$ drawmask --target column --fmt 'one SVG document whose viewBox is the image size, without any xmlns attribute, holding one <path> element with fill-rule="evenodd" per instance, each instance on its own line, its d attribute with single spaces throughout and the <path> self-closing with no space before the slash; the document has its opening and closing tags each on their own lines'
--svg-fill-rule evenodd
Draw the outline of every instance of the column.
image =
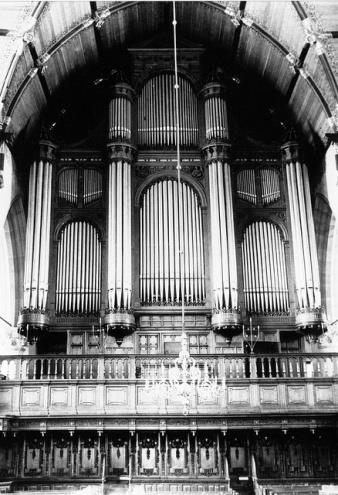
<svg viewBox="0 0 338 495">
<path fill-rule="evenodd" d="M 229 138 L 226 101 L 225 96 L 225 87 L 220 82 L 210 82 L 203 88 L 202 93 L 204 99 L 206 134 L 206 145 L 202 148 L 206 164 L 208 168 L 210 204 L 211 248 L 212 269 L 211 271 L 212 303 L 213 308 L 212 325 L 215 330 L 226 330 L 228 335 L 239 328 L 238 292 L 235 235 L 234 227 L 231 173 L 229 162 L 230 143 Z"/>
<path fill-rule="evenodd" d="M 131 104 L 133 96 L 133 90 L 127 83 L 119 82 L 112 87 L 113 96 L 109 104 L 109 131 L 108 156 L 109 163 L 108 167 L 108 209 L 107 213 L 108 231 L 108 253 L 107 257 L 108 265 L 107 309 L 104 321 L 110 334 L 114 336 L 118 345 L 121 345 L 124 336 L 135 329 L 135 320 L 132 311 L 131 245 L 132 241 L 131 220 L 132 201 L 131 196 L 131 168 L 135 155 L 136 149 L 130 144 L 131 138 Z"/>
<path fill-rule="evenodd" d="M 299 329 L 315 332 L 321 332 L 323 317 L 323 310 L 321 306 L 321 297 L 319 277 L 319 270 L 314 225 L 312 210 L 308 170 L 301 155 L 298 143 L 294 140 L 290 140 L 281 147 L 283 161 L 286 173 L 289 211 L 290 217 L 294 265 L 295 287 L 297 305 L 296 312 L 296 324 Z"/>
<path fill-rule="evenodd" d="M 52 175 L 56 146 L 47 139 L 41 139 L 39 145 L 39 152 L 37 158 L 33 163 L 30 169 L 27 224 L 26 233 L 24 288 L 24 305 L 18 320 L 19 331 L 27 336 L 29 341 L 37 341 L 42 330 L 48 327 L 47 303 L 48 289 L 49 261 L 51 225 L 51 197 Z"/>
</svg>

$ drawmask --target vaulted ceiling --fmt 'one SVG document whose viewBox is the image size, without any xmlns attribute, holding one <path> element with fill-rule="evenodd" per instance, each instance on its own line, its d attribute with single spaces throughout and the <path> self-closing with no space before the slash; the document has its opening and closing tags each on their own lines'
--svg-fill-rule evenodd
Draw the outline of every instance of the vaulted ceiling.
<svg viewBox="0 0 338 495">
<path fill-rule="evenodd" d="M 192 42 L 215 47 L 232 70 L 256 81 L 263 80 L 278 92 L 309 142 L 313 142 L 318 136 L 325 144 L 326 134 L 335 130 L 338 96 L 338 87 L 335 63 L 338 29 L 338 1 L 322 2 L 318 7 L 321 13 L 320 19 L 308 2 L 274 1 L 250 1 L 182 1 L 176 3 L 178 27 L 179 34 Z M 6 124 L 6 131 L 12 134 L 14 141 L 21 133 L 28 139 L 35 134 L 50 103 L 61 88 L 75 76 L 90 74 L 93 79 L 101 77 L 105 70 L 114 68 L 118 49 L 138 45 L 162 32 L 171 30 L 172 2 L 137 2 L 131 1 L 87 2 L 40 2 L 35 9 L 30 29 L 25 33 L 22 50 L 13 60 L 2 94 L 2 119 Z"/>
</svg>

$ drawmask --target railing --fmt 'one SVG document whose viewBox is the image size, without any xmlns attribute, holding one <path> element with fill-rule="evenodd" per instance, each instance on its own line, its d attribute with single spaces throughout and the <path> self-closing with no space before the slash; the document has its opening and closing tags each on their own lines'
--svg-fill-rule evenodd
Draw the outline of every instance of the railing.
<svg viewBox="0 0 338 495">
<path fill-rule="evenodd" d="M 115 355 L 109 356 L 97 355 L 75 356 L 56 355 L 52 356 L 0 356 L 0 374 L 7 380 L 141 380 L 157 378 L 161 372 L 167 373 L 174 360 L 175 356 L 165 356 L 161 355 L 153 356 Z M 203 370 L 206 362 L 209 375 L 228 380 L 245 379 L 277 379 L 300 378 L 317 378 L 338 377 L 338 354 L 292 354 L 258 355 L 249 356 L 241 354 L 217 355 L 204 355 L 194 356 L 199 367 Z"/>
</svg>

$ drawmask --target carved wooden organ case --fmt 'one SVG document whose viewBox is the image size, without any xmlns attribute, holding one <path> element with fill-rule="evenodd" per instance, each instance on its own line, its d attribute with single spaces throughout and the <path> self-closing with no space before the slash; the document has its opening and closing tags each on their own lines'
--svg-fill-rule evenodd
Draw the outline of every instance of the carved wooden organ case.
<svg viewBox="0 0 338 495">
<path fill-rule="evenodd" d="M 179 66 L 179 132 L 182 172 L 182 209 L 178 211 L 178 197 L 174 95 L 174 75 L 168 64 L 168 51 L 154 52 L 151 58 L 141 50 L 129 51 L 134 63 L 128 81 L 122 75 L 111 81 L 105 114 L 106 149 L 85 146 L 69 149 L 47 137 L 41 139 L 35 160 L 30 167 L 23 307 L 19 317 L 20 331 L 36 341 L 47 330 L 68 333 L 67 350 L 72 353 L 95 352 L 103 345 L 98 325 L 108 329 L 108 338 L 104 340 L 105 352 L 114 352 L 122 345 L 123 352 L 158 353 L 177 352 L 177 337 L 180 331 L 180 306 L 183 300 L 187 308 L 187 328 L 193 353 L 222 352 L 231 338 L 234 345 L 241 346 L 241 326 L 251 316 L 261 325 L 266 341 L 277 342 L 279 338 L 276 328 L 287 330 L 320 329 L 322 317 L 318 264 L 311 204 L 308 170 L 297 141 L 293 137 L 269 151 L 232 145 L 232 119 L 236 118 L 226 73 L 217 71 L 205 75 L 197 51 L 186 48 Z M 180 243 L 184 250 L 180 258 Z"/>
</svg>

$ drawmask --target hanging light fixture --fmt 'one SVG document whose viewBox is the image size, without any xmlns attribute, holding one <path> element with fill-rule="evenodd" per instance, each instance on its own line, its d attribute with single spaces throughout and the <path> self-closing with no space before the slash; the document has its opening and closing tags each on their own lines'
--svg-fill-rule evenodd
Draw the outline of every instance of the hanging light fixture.
<svg viewBox="0 0 338 495">
<path fill-rule="evenodd" d="M 192 404 L 196 399 L 200 402 L 211 402 L 218 398 L 221 393 L 225 391 L 225 377 L 220 381 L 215 367 L 205 361 L 203 367 L 190 355 L 187 335 L 185 331 L 185 321 L 184 280 L 182 266 L 184 230 L 182 210 L 182 190 L 181 177 L 179 119 L 179 97 L 178 93 L 179 89 L 177 63 L 177 50 L 176 29 L 177 23 L 176 16 L 175 1 L 173 1 L 173 35 L 174 43 L 175 105 L 176 127 L 177 176 L 178 186 L 178 201 L 177 203 L 179 223 L 179 265 L 181 284 L 182 317 L 181 348 L 178 358 L 174 359 L 168 366 L 162 363 L 160 369 L 148 369 L 147 377 L 145 386 L 146 392 L 160 400 L 177 400 L 183 405 L 183 414 L 188 415 Z"/>
</svg>

